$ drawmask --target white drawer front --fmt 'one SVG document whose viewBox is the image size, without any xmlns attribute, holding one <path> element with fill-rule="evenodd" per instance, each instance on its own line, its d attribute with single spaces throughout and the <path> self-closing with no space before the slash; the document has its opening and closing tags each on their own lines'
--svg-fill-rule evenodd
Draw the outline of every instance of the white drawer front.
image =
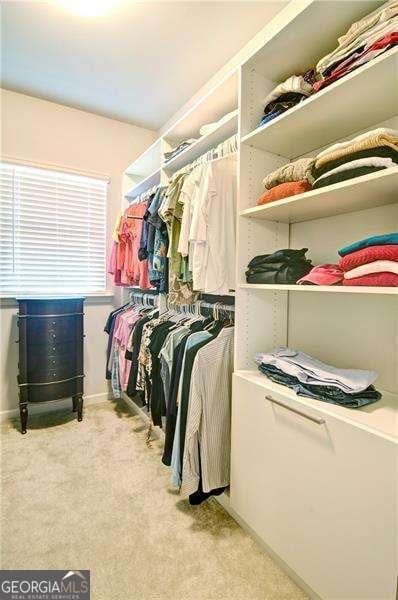
<svg viewBox="0 0 398 600">
<path fill-rule="evenodd" d="M 306 414 L 301 415 L 266 399 L 267 391 L 260 386 L 234 374 L 232 431 L 231 506 L 264 541 L 321 597 L 329 600 L 395 600 L 396 580 L 395 539 L 394 530 L 396 523 L 396 448 L 394 444 L 335 418 L 312 409 L 303 408 L 301 404 L 272 391 L 270 397 Z"/>
</svg>

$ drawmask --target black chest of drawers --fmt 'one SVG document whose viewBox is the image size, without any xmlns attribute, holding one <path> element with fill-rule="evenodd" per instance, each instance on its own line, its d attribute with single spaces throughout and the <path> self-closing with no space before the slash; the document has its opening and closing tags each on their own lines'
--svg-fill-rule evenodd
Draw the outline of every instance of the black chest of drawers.
<svg viewBox="0 0 398 600">
<path fill-rule="evenodd" d="M 52 401 L 72 397 L 74 410 L 78 416 L 78 420 L 82 421 L 83 399 L 83 343 L 84 335 L 83 312 L 84 298 L 18 299 L 19 309 L 18 317 L 19 337 L 19 372 L 18 376 L 21 429 L 22 433 L 26 433 L 28 413 L 28 404 Z"/>
</svg>

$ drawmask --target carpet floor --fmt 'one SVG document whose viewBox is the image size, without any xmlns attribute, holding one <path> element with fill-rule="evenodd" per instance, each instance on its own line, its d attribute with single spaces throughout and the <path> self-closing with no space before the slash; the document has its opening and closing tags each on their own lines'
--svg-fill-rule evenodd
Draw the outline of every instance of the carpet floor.
<svg viewBox="0 0 398 600">
<path fill-rule="evenodd" d="M 145 427 L 138 416 L 131 415 L 123 405 L 110 402 L 86 407 L 83 423 L 78 423 L 71 412 L 60 412 L 30 418 L 27 436 L 20 435 L 18 421 L 11 421 L 2 425 L 1 462 L 2 471 L 1 542 L 1 568 L 9 569 L 91 569 L 92 600 L 299 600 L 308 598 L 213 499 L 193 508 L 169 486 L 169 471 L 161 462 L 161 442 L 156 440 L 149 449 L 145 442 Z"/>
</svg>

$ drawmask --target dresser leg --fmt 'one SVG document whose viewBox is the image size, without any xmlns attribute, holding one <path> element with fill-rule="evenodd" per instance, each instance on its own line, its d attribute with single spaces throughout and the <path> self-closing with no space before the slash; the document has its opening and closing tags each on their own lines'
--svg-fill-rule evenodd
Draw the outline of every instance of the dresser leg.
<svg viewBox="0 0 398 600">
<path fill-rule="evenodd" d="M 77 412 L 78 406 L 78 400 L 76 396 L 73 396 L 72 398 L 73 408 L 73 412 Z"/>
<path fill-rule="evenodd" d="M 20 413 L 21 429 L 21 433 L 25 435 L 27 431 L 26 426 L 27 428 L 28 412 L 27 404 L 20 404 Z"/>
<path fill-rule="evenodd" d="M 82 421 L 83 415 L 83 398 L 81 394 L 74 397 L 76 398 L 77 408 L 77 419 L 78 421 Z"/>
</svg>

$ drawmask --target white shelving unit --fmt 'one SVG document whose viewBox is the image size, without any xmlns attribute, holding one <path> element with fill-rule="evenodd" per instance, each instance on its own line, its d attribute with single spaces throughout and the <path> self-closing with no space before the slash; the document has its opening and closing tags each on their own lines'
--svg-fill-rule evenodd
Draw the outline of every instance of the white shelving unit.
<svg viewBox="0 0 398 600">
<path fill-rule="evenodd" d="M 313 264 L 338 263 L 337 248 L 367 236 L 398 230 L 398 168 L 383 171 L 260 206 L 255 205 L 264 190 L 262 182 L 265 175 L 296 158 L 314 155 L 329 145 L 379 126 L 398 127 L 398 48 L 392 49 L 259 128 L 264 97 L 279 83 L 290 75 L 304 72 L 335 46 L 337 37 L 345 32 L 352 22 L 371 11 L 375 5 L 359 1 L 334 3 L 313 1 L 291 3 L 291 18 L 241 67 L 240 78 L 239 130 L 241 135 L 239 151 L 237 245 L 235 365 L 232 406 L 232 443 L 230 505 L 235 514 L 308 585 L 311 594 L 329 600 L 352 598 L 394 600 L 396 591 L 396 508 L 398 421 L 398 288 L 246 284 L 244 275 L 252 257 L 284 248 L 308 248 Z M 363 408 L 350 409 L 297 395 L 292 389 L 274 383 L 258 371 L 254 359 L 255 353 L 272 351 L 277 346 L 295 347 L 325 362 L 344 368 L 359 368 L 377 371 L 376 389 L 382 390 L 382 400 Z"/>
<path fill-rule="evenodd" d="M 264 97 L 279 83 L 291 75 L 304 72 L 336 46 L 337 39 L 351 24 L 380 5 L 375 0 L 294 0 L 286 7 L 250 58 L 207 93 L 140 157 L 125 172 L 133 196 L 152 186 L 155 180 L 165 184 L 176 171 L 239 130 L 235 336 L 235 367 L 232 404 L 231 480 L 229 510 L 273 552 L 312 596 L 325 599 L 396 600 L 396 511 L 398 419 L 398 288 L 278 285 L 254 285 L 245 283 L 246 264 L 255 256 L 284 248 L 308 248 L 313 265 L 338 261 L 337 249 L 363 237 L 398 230 L 397 167 L 260 206 L 255 205 L 263 191 L 262 180 L 266 174 L 300 156 L 313 155 L 331 144 L 380 126 L 398 128 L 398 49 L 393 49 L 351 73 L 260 128 Z M 296 395 L 294 391 L 273 383 L 255 369 L 254 354 L 287 344 L 335 366 L 375 370 L 379 375 L 375 386 L 384 393 L 380 401 L 360 409 L 349 409 Z M 165 164 L 164 153 L 186 138 L 197 137 L 201 125 L 219 120 L 230 111 L 236 111 L 230 120 Z"/>
</svg>

